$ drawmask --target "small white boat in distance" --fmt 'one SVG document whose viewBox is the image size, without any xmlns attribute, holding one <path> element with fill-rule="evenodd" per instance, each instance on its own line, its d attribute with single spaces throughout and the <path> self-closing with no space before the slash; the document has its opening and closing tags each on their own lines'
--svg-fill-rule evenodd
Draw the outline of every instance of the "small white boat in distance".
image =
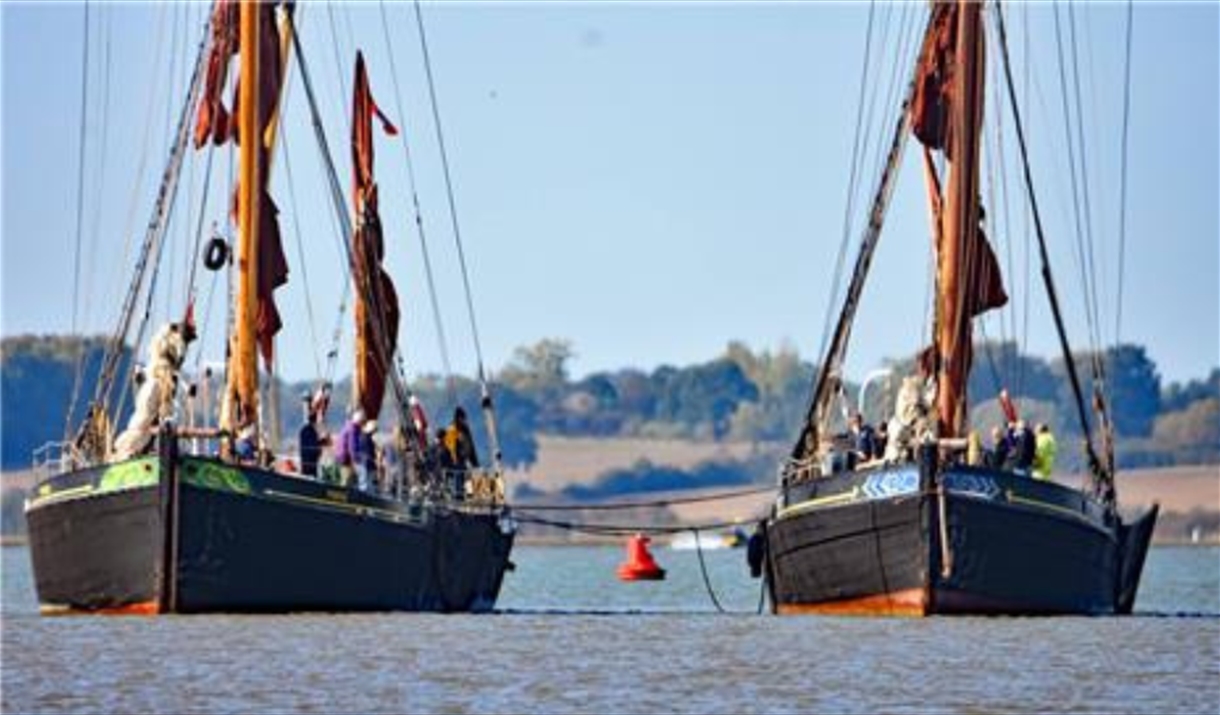
<svg viewBox="0 0 1220 715">
<path fill-rule="evenodd" d="M 748 538 L 747 534 L 740 528 L 734 528 L 730 530 L 713 532 L 701 532 L 697 542 L 695 533 L 691 531 L 681 532 L 672 538 L 669 545 L 671 549 L 680 550 L 694 550 L 700 547 L 705 550 L 736 548 L 743 547 L 747 544 Z"/>
</svg>

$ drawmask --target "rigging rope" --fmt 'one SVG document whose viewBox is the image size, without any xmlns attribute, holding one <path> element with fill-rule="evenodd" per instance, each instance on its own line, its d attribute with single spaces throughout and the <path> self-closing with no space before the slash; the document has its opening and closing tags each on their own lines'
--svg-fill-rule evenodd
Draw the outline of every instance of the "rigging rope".
<svg viewBox="0 0 1220 715">
<path fill-rule="evenodd" d="M 317 101 L 305 56 L 300 45 L 299 35 L 293 22 L 289 21 L 288 25 L 309 107 L 314 135 L 323 161 L 334 216 L 338 223 L 340 251 L 347 265 L 351 265 L 350 245 L 352 233 L 351 219 L 344 204 L 344 197 L 326 138 Z M 350 294 L 352 281 L 350 271 L 344 271 L 344 286 L 332 340 L 332 348 L 328 353 L 326 380 L 332 382 L 338 355 L 338 350 L 342 337 L 342 323 Z"/>
<path fill-rule="evenodd" d="M 466 305 L 477 361 L 477 370 L 481 391 L 481 404 L 491 447 L 493 463 L 498 470 L 500 466 L 501 456 L 493 405 L 485 370 L 480 338 L 476 322 L 472 293 L 457 214 L 455 197 L 441 120 L 420 2 L 415 0 L 414 7 L 417 27 L 420 41 L 432 112 L 445 183 L 450 216 L 463 284 Z"/>
<path fill-rule="evenodd" d="M 413 210 L 425 273 L 432 315 L 445 377 L 449 400 L 457 402 L 456 387 L 443 323 L 440 310 L 433 269 L 425 233 L 413 164 L 406 131 L 399 134 L 407 172 Z M 379 5 L 384 39 L 394 88 L 396 108 L 400 122 L 406 123 L 406 115 L 402 106 L 401 94 L 392 44 L 390 38 L 384 0 L 379 0 Z"/>
<path fill-rule="evenodd" d="M 514 519 L 520 523 L 527 523 L 556 528 L 591 535 L 616 536 L 628 535 L 643 532 L 672 535 L 694 529 L 707 530 L 717 530 L 741 526 L 739 521 L 712 522 L 695 525 L 674 525 L 670 526 L 653 524 L 597 524 L 585 522 L 557 520 L 531 514 L 516 507 L 513 511 Z"/>
<path fill-rule="evenodd" d="M 1096 345 L 1093 317 L 1095 312 L 1092 306 L 1086 244 L 1087 234 L 1081 210 L 1082 203 L 1080 179 L 1077 172 L 1076 146 L 1071 132 L 1072 122 L 1072 107 L 1068 89 L 1067 64 L 1065 58 L 1058 0 L 1056 0 L 1054 11 L 1056 43 L 1057 47 L 1060 85 L 1061 105 L 1063 109 L 1065 138 L 1069 164 L 1069 174 L 1072 192 L 1073 206 L 1073 215 L 1076 229 L 1075 236 L 1075 246 L 1083 296 L 1086 322 L 1090 344 Z M 1065 356 L 1066 360 L 1074 360 L 1074 356 Z"/>
<path fill-rule="evenodd" d="M 997 14 L 1001 53 L 1003 59 L 1009 99 L 1022 160 L 1023 174 L 1038 243 L 1042 265 L 1042 274 L 1056 329 L 1076 403 L 1083 434 L 1085 451 L 1093 481 L 1094 492 L 1108 505 L 1112 507 L 1115 500 L 1112 465 L 1102 465 L 1098 459 L 1092 443 L 1088 417 L 1084 406 L 1083 395 L 1064 325 L 1049 260 L 1049 255 L 1037 203 L 1025 134 L 1018 105 L 1009 56 L 1003 12 Z"/>
<path fill-rule="evenodd" d="M 1099 359 L 1097 355 L 1103 344 L 1100 333 L 1100 309 L 1097 288 L 1098 271 L 1096 270 L 1094 234 L 1092 224 L 1092 213 L 1090 197 L 1087 159 L 1088 155 L 1084 129 L 1084 107 L 1081 96 L 1075 13 L 1074 5 L 1069 4 L 1068 9 L 1074 92 L 1076 107 L 1076 128 L 1080 150 L 1079 154 L 1081 187 L 1083 201 L 1087 267 L 1089 283 L 1085 286 L 1089 293 L 1089 300 L 1085 306 L 1091 306 L 1090 333 L 1095 361 Z M 1096 365 L 1094 373 L 1099 373 Z"/>
<path fill-rule="evenodd" d="M 196 61 L 186 97 L 179 118 L 177 138 L 171 150 L 138 258 L 134 276 L 124 300 L 117 327 L 112 334 L 100 371 L 93 404 L 103 409 L 108 405 L 113 388 L 119 362 L 125 347 L 125 338 L 129 334 L 131 322 L 148 267 L 150 256 L 163 239 L 176 197 L 183 156 L 188 143 L 191 112 L 201 87 L 202 71 L 210 27 L 210 22 L 204 28 L 198 47 Z M 121 417 L 126 394 L 125 388 L 112 419 Z"/>
<path fill-rule="evenodd" d="M 856 114 L 855 127 L 846 202 L 841 239 L 832 276 L 826 309 L 823 334 L 818 354 L 825 356 L 831 333 L 833 311 L 841 283 L 843 270 L 852 231 L 852 220 L 854 216 L 854 203 L 857 190 L 858 172 L 863 162 L 860 154 L 861 136 L 863 132 L 863 117 L 872 39 L 875 8 L 875 0 L 870 0 L 864 52 L 861 63 L 861 75 Z"/>
<path fill-rule="evenodd" d="M 374 351 L 384 363 L 386 376 L 395 395 L 394 406 L 399 418 L 399 424 L 409 431 L 411 423 L 407 410 L 408 387 L 398 362 L 399 371 L 391 369 L 395 352 L 390 346 L 386 335 L 387 327 L 384 322 L 386 315 L 377 298 L 378 294 L 370 283 L 372 276 L 363 276 L 363 281 L 355 287 L 370 305 L 369 315 L 374 318 L 371 322 Z M 349 218 L 343 208 L 343 200 L 333 162 L 326 141 L 299 38 L 290 21 L 288 26 L 301 70 L 301 74 L 309 102 L 316 138 L 328 172 L 336 213 L 342 215 L 343 237 L 343 246 L 349 265 L 355 266 L 352 255 L 354 236 Z"/>
<path fill-rule="evenodd" d="M 81 65 L 80 119 L 78 137 L 78 148 L 76 212 L 76 223 L 73 266 L 73 285 L 71 315 L 71 335 L 77 336 L 77 327 L 80 286 L 81 244 L 83 212 L 87 120 L 89 37 L 89 1 L 85 0 L 84 7 L 83 32 L 84 36 Z M 71 435 L 75 408 L 83 375 L 84 343 L 78 340 L 74 386 L 65 419 L 64 434 L 66 440 Z"/>
<path fill-rule="evenodd" d="M 104 186 L 107 157 L 109 126 L 108 122 L 110 98 L 112 15 L 108 6 L 103 5 L 101 15 L 101 23 L 105 29 L 98 28 L 103 37 L 102 52 L 102 97 L 100 103 L 100 117 L 101 134 L 98 150 L 99 156 L 95 170 L 93 195 L 96 199 L 102 195 Z M 85 287 L 83 292 L 86 297 L 86 303 L 81 321 L 82 325 L 89 325 L 91 321 L 93 302 L 87 299 L 94 294 L 93 278 L 96 272 L 97 243 L 99 239 L 102 207 L 107 203 L 100 200 L 94 200 L 93 205 L 89 243 L 85 256 L 90 258 L 92 270 L 85 274 Z"/>
<path fill-rule="evenodd" d="M 297 245 L 298 263 L 301 271 L 303 291 L 305 296 L 309 329 L 313 348 L 310 353 L 315 365 L 315 374 L 319 376 L 323 375 L 321 364 L 316 348 L 319 343 L 315 325 L 316 321 L 307 272 L 305 256 L 299 221 L 299 212 L 290 160 L 290 152 L 288 146 L 288 135 L 281 122 L 279 133 L 279 140 L 281 144 L 281 154 L 284 164 L 290 199 L 293 209 L 292 222 Z"/>
<path fill-rule="evenodd" d="M 1116 346 L 1121 344 L 1126 234 L 1126 216 L 1128 176 L 1128 145 L 1130 111 L 1131 67 L 1133 28 L 1133 0 L 1128 0 L 1127 6 L 1124 75 L 1124 88 L 1121 151 L 1120 186 L 1118 272 L 1116 302 L 1115 335 L 1114 340 Z"/>
<path fill-rule="evenodd" d="M 724 501 L 752 495 L 774 492 L 777 488 L 773 485 L 757 487 L 701 496 L 636 502 L 618 502 L 581 505 L 577 504 L 541 504 L 521 505 L 517 507 L 534 511 L 606 511 L 648 508 L 664 508 L 675 505 L 699 503 L 714 501 Z"/>
</svg>

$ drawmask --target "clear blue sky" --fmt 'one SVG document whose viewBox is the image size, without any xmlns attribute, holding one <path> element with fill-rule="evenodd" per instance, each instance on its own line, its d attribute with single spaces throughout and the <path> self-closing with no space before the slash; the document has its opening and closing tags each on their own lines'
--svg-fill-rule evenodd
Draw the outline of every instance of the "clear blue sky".
<svg viewBox="0 0 1220 715">
<path fill-rule="evenodd" d="M 820 347 L 844 215 L 869 4 L 577 4 L 543 3 L 423 6 L 486 363 L 500 368 L 516 346 L 551 336 L 574 341 L 576 374 L 631 365 L 686 364 L 712 358 L 733 338 L 762 349 L 789 342 L 810 358 Z M 1138 3 L 1135 12 L 1125 296 L 1121 338 L 1146 344 L 1166 379 L 1198 378 L 1220 362 L 1219 5 Z M 84 5 L 2 4 L 3 44 L 3 335 L 70 331 L 72 308 Z M 168 146 L 169 129 L 208 7 L 203 4 L 91 4 L 90 72 L 79 330 L 107 332 L 115 321 L 132 262 L 123 244 L 143 234 Z M 365 50 L 374 94 L 409 138 L 455 368 L 470 374 L 474 364 L 414 18 L 409 4 L 386 6 L 402 95 L 398 108 L 377 4 L 304 4 L 301 31 L 345 190 L 350 172 L 344 114 L 356 45 Z M 278 300 L 288 323 L 279 345 L 282 372 L 293 379 L 311 377 L 334 328 L 343 268 L 295 67 L 287 100 L 286 137 L 297 205 L 291 201 L 282 159 L 273 180 L 292 276 Z M 1103 342 L 1115 337 L 1124 3 L 1074 5 Z M 1079 347 L 1087 346 L 1051 4 L 1008 7 L 1018 67 L 1033 70 L 1028 103 L 1035 167 L 1070 329 Z M 919 161 L 909 152 L 853 339 L 851 377 L 917 349 L 926 330 L 928 223 Z M 412 373 L 440 370 L 400 144 L 379 136 L 377 160 L 391 269 L 405 308 L 402 344 Z M 1019 336 L 1029 314 L 1028 350 L 1047 357 L 1058 351 L 1035 270 L 1025 311 L 1024 225 L 1014 207 L 1007 232 L 999 220 L 991 233 L 1005 262 L 1015 309 L 987 321 L 989 337 Z M 157 314 L 181 312 L 186 259 L 203 180 L 203 153 L 189 162 L 161 276 Z M 888 48 L 881 77 L 889 78 L 901 27 L 924 13 L 924 4 L 876 6 L 874 43 Z M 224 222 L 226 153 L 218 153 L 206 222 Z M 220 357 L 223 281 L 206 336 L 209 359 Z M 1008 180 L 993 179 L 989 195 L 1017 200 L 1015 153 L 1008 147 Z M 878 109 L 869 128 L 874 153 L 881 121 L 893 122 L 892 105 Z M 865 211 L 860 197 L 852 214 L 852 247 Z M 1030 28 L 1031 61 L 1021 59 L 1025 24 Z M 294 218 L 298 220 L 306 261 L 300 264 Z M 200 310 L 210 288 L 200 282 Z"/>
</svg>

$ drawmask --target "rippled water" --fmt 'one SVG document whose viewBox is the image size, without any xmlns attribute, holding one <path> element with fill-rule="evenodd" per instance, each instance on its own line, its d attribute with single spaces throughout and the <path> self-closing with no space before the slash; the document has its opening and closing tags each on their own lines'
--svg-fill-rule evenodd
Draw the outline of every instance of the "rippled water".
<svg viewBox="0 0 1220 715">
<path fill-rule="evenodd" d="M 612 575 L 621 551 L 613 548 L 519 547 L 495 616 L 341 615 L 140 617 L 40 617 L 37 610 L 25 548 L 3 548 L 2 704 L 4 712 L 593 712 L 1220 712 L 1220 548 L 1153 548 L 1133 618 L 934 618 L 917 620 L 755 616 L 758 584 L 747 577 L 742 551 L 707 552 L 708 573 L 723 606 L 734 613 L 717 614 L 704 586 L 695 552 L 654 550 L 671 577 L 660 583 L 620 583 Z"/>
</svg>

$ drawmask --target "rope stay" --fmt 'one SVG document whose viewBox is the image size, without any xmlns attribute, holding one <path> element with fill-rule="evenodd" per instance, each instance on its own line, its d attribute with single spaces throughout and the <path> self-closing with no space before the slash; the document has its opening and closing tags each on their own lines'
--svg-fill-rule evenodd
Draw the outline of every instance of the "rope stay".
<svg viewBox="0 0 1220 715">
<path fill-rule="evenodd" d="M 445 330 L 441 315 L 439 301 L 431 258 L 426 238 L 413 163 L 406 130 L 399 134 L 404 157 L 415 224 L 419 241 L 434 326 L 443 367 L 449 399 L 453 402 L 457 402 L 456 389 Z M 396 108 L 400 122 L 406 123 L 406 114 L 403 110 L 400 87 L 392 45 L 390 38 L 384 0 L 379 0 L 379 5 L 383 34 L 394 88 Z"/>
<path fill-rule="evenodd" d="M 850 335 L 851 328 L 868 273 L 880 236 L 885 217 L 893 191 L 907 138 L 910 119 L 908 110 L 915 88 L 914 74 L 912 73 L 886 157 L 886 163 L 873 199 L 846 297 L 841 308 L 832 339 L 825 351 L 801 433 L 791 453 L 791 459 L 799 461 L 807 459 L 816 452 L 817 435 L 821 428 L 820 421 L 827 412 L 828 401 L 837 391 L 836 385 Z"/>
<path fill-rule="evenodd" d="M 1024 182 L 1028 197 L 1042 265 L 1042 276 L 1069 378 L 1072 387 L 1084 439 L 1084 447 L 1088 464 L 1093 481 L 1092 487 L 1095 494 L 1108 506 L 1113 507 L 1115 500 L 1112 459 L 1107 465 L 1101 463 L 1092 444 L 1091 431 L 1080 382 L 1065 328 L 1050 264 L 1046 240 L 1037 203 L 1025 134 L 1016 94 L 1008 48 L 1006 29 L 1002 12 L 996 13 L 1008 96 L 1022 161 Z M 996 0 L 997 8 L 1001 0 Z"/>
<path fill-rule="evenodd" d="M 846 201 L 841 238 L 831 282 L 831 288 L 827 303 L 823 334 L 818 354 L 824 354 L 831 335 L 832 309 L 839 292 L 843 270 L 852 231 L 855 197 L 857 192 L 858 180 L 857 176 L 862 162 L 860 155 L 861 136 L 863 132 L 863 115 L 873 32 L 875 1 L 870 0 L 868 21 L 865 46 L 861 64 L 861 76 L 858 96 L 855 127 Z"/>
<path fill-rule="evenodd" d="M 486 375 L 483 356 L 462 240 L 450 167 L 443 132 L 430 57 L 420 1 L 415 0 L 414 6 L 417 29 L 420 41 L 432 112 L 445 184 L 450 217 L 462 279 L 466 305 L 477 361 L 477 372 L 481 393 L 480 402 L 490 442 L 493 464 L 497 471 L 501 470 L 502 458 L 491 392 Z"/>
<path fill-rule="evenodd" d="M 773 485 L 749 488 L 710 495 L 649 501 L 615 502 L 591 504 L 541 504 L 521 505 L 520 508 L 532 511 L 606 511 L 648 508 L 665 508 L 674 505 L 700 503 L 715 501 L 724 501 L 742 497 L 775 492 L 777 488 Z"/>
<path fill-rule="evenodd" d="M 106 409 L 112 394 L 120 360 L 123 353 L 138 299 L 144 285 L 153 252 L 160 253 L 158 248 L 163 241 L 175 202 L 182 164 L 190 133 L 190 117 L 200 89 L 211 22 L 206 24 L 198 47 L 196 61 L 179 117 L 177 130 L 137 260 L 134 275 L 124 299 L 117 324 L 111 335 L 104 355 L 92 404 L 94 409 Z M 113 416 L 116 420 L 122 413 L 124 391 L 118 408 Z"/>
<path fill-rule="evenodd" d="M 80 300 L 80 274 L 84 187 L 88 108 L 87 104 L 88 96 L 89 25 L 89 1 L 84 2 L 83 33 L 84 35 L 81 64 L 80 119 L 78 135 L 78 150 L 74 252 L 73 265 L 73 284 L 70 331 L 73 336 L 77 335 L 78 325 L 78 308 Z M 75 409 L 83 379 L 83 366 L 85 350 L 83 341 L 78 340 L 74 383 L 65 419 L 64 434 L 66 439 L 71 433 Z"/>
<path fill-rule="evenodd" d="M 1124 80 L 1123 114 L 1121 136 L 1120 196 L 1119 219 L 1118 277 L 1117 281 L 1115 329 L 1115 344 L 1120 345 L 1123 311 L 1123 297 L 1126 237 L 1129 133 L 1132 47 L 1133 37 L 1133 0 L 1127 2 Z"/>
<path fill-rule="evenodd" d="M 386 376 L 394 393 L 394 408 L 398 416 L 401 428 L 409 432 L 413 429 L 408 410 L 408 389 L 402 371 L 402 363 L 393 361 L 396 350 L 390 348 L 386 334 L 385 312 L 381 307 L 369 276 L 365 276 L 363 281 L 354 281 L 349 274 L 346 284 L 359 283 L 355 287 L 366 299 L 370 306 L 370 312 L 376 319 L 372 320 L 372 336 L 375 351 L 386 366 Z M 355 265 L 353 254 L 354 229 L 351 218 L 345 210 L 333 159 L 330 153 L 300 40 L 290 19 L 287 26 L 300 67 L 302 80 L 305 87 L 315 135 L 326 168 L 336 215 L 340 216 L 343 248 L 349 265 Z M 328 358 L 333 361 L 337 356 L 336 350 Z M 347 293 L 345 289 L 345 299 L 341 305 L 341 312 L 345 306 Z M 355 220 L 363 221 L 364 217 L 356 215 Z M 398 370 L 391 369 L 391 365 L 396 365 Z"/>
<path fill-rule="evenodd" d="M 289 15 L 287 25 L 300 71 L 301 80 L 305 91 L 315 138 L 324 166 L 333 211 L 332 215 L 337 222 L 341 254 L 347 264 L 351 264 L 350 244 L 353 230 L 350 216 L 346 209 L 342 189 L 339 183 L 334 160 L 330 152 L 307 62 L 301 46 L 295 23 Z M 326 381 L 331 381 L 336 367 L 340 343 L 342 339 L 342 323 L 346 310 L 352 282 L 349 271 L 344 271 L 344 285 L 332 338 L 331 348 L 327 354 L 327 364 Z"/>
</svg>

